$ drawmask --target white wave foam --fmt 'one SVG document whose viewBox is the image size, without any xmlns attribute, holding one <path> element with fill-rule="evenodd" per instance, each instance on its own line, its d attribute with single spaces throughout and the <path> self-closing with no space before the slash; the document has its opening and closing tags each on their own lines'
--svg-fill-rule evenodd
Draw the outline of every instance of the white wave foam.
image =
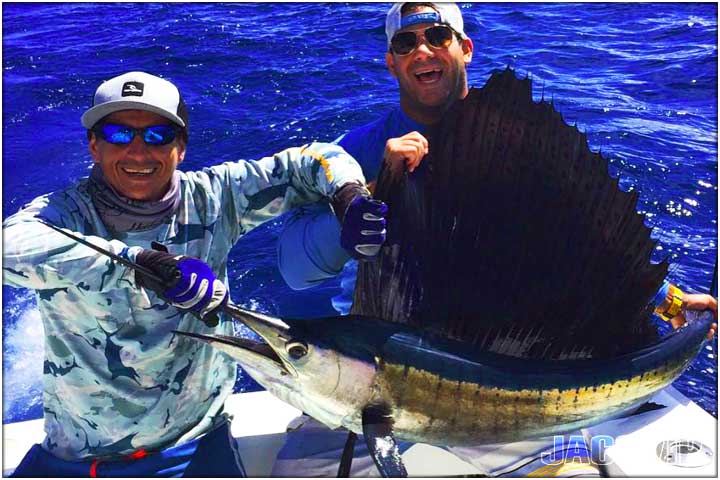
<svg viewBox="0 0 720 480">
<path fill-rule="evenodd" d="M 39 311 L 34 303 L 27 302 L 15 322 L 4 328 L 3 377 L 3 419 L 4 423 L 30 419 L 29 412 L 42 404 L 42 377 L 44 358 L 44 330 Z"/>
</svg>

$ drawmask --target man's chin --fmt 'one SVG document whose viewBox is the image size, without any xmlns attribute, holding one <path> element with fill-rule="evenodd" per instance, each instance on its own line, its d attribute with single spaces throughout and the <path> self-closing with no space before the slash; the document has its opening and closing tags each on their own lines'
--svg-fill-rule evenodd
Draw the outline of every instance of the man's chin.
<svg viewBox="0 0 720 480">
<path fill-rule="evenodd" d="M 133 185 L 135 186 L 127 186 L 121 190 L 117 190 L 121 195 L 131 200 L 138 201 L 150 201 L 157 200 L 159 196 L 156 189 L 152 188 L 148 188 L 145 186 Z"/>
<path fill-rule="evenodd" d="M 452 91 L 453 90 L 442 82 L 429 84 L 417 83 L 413 89 L 414 94 L 413 96 L 419 104 L 432 108 L 440 107 L 449 102 Z"/>
<path fill-rule="evenodd" d="M 443 109 L 453 103 L 450 97 L 451 97 L 447 91 L 439 91 L 437 92 L 428 92 L 422 95 L 418 96 L 418 103 L 427 109 Z"/>
<path fill-rule="evenodd" d="M 164 189 L 158 187 L 158 179 L 150 176 L 145 178 L 141 177 L 134 177 L 126 176 L 122 180 L 122 186 L 114 185 L 112 186 L 123 196 L 129 199 L 139 201 L 149 201 L 156 200 L 163 195 L 157 193 Z"/>
<path fill-rule="evenodd" d="M 464 83 L 457 83 L 450 81 L 449 78 L 444 78 L 437 82 L 431 83 L 423 83 L 417 82 L 413 87 L 414 97 L 419 104 L 429 109 L 443 109 L 447 108 L 457 100 L 463 97 L 463 90 L 461 87 Z"/>
<path fill-rule="evenodd" d="M 454 102 L 450 93 L 445 89 L 443 92 L 442 90 L 432 91 L 427 90 L 422 92 L 415 90 L 413 95 L 405 95 L 404 100 L 401 95 L 401 103 L 403 107 L 408 113 L 415 112 L 429 117 L 425 121 L 436 120 Z"/>
</svg>

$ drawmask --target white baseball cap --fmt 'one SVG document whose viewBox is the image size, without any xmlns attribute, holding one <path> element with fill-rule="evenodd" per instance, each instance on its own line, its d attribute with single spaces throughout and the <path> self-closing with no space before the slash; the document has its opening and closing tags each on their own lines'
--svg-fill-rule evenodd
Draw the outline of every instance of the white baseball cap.
<svg viewBox="0 0 720 480">
<path fill-rule="evenodd" d="M 461 12 L 458 6 L 454 3 L 430 3 L 435 12 L 412 13 L 403 17 L 401 13 L 401 9 L 407 2 L 401 2 L 393 5 L 387 14 L 385 28 L 388 44 L 390 45 L 392 38 L 399 30 L 415 24 L 424 23 L 435 23 L 448 25 L 459 34 L 464 39 L 468 38 L 464 31 L 464 24 Z"/>
<path fill-rule="evenodd" d="M 129 72 L 106 81 L 99 86 L 94 96 L 93 106 L 82 115 L 81 122 L 86 129 L 90 129 L 102 118 L 112 113 L 123 110 L 140 110 L 152 112 L 167 118 L 182 127 L 187 127 L 188 113 L 187 108 L 176 86 L 164 79 L 142 72 Z"/>
</svg>

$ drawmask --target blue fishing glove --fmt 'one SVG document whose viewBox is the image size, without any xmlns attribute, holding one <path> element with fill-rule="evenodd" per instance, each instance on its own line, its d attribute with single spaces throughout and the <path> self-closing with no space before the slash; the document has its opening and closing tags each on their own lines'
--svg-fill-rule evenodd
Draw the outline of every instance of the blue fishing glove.
<svg viewBox="0 0 720 480">
<path fill-rule="evenodd" d="M 228 300 L 228 293 L 224 284 L 218 280 L 210 267 L 200 260 L 185 256 L 174 255 L 163 251 L 145 249 L 136 255 L 136 263 L 152 272 L 158 278 L 151 278 L 140 271 L 136 271 L 136 278 L 139 285 L 153 291 L 176 307 L 185 310 L 191 311 L 209 326 L 213 327 L 217 325 L 218 321 L 217 315 L 222 307 Z"/>
<path fill-rule="evenodd" d="M 354 258 L 360 260 L 367 260 L 376 257 L 386 239 L 386 221 L 385 217 L 388 211 L 387 205 L 380 201 L 372 199 L 368 190 L 362 185 L 352 183 L 342 186 L 334 196 L 332 205 L 338 219 L 341 223 L 341 235 L 340 242 L 342 247 Z"/>
</svg>

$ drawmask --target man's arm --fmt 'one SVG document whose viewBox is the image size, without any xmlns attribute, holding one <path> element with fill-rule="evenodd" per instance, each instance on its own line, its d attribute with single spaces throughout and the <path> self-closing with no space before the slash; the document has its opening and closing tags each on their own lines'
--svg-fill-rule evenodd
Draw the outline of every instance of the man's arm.
<svg viewBox="0 0 720 480">
<path fill-rule="evenodd" d="M 279 269 L 286 283 L 295 290 L 300 290 L 312 287 L 329 279 L 339 274 L 347 261 L 351 259 L 350 254 L 340 245 L 340 224 L 327 203 L 314 206 L 306 207 L 299 210 L 285 223 L 285 227 L 278 239 L 278 263 Z"/>
<path fill-rule="evenodd" d="M 666 281 L 653 299 L 653 303 L 656 305 L 655 312 L 661 318 L 671 324 L 674 329 L 678 329 L 687 322 L 685 316 L 685 311 L 689 310 L 698 311 L 702 311 L 709 310 L 713 312 L 715 320 L 717 321 L 717 300 L 710 295 L 706 294 L 691 294 L 685 293 L 676 286 Z M 717 331 L 717 323 L 713 323 L 707 335 L 708 340 L 711 340 Z"/>
<path fill-rule="evenodd" d="M 309 288 L 335 276 L 341 272 L 345 263 L 351 258 L 340 243 L 340 226 L 328 209 L 324 210 L 307 210 L 295 214 L 287 223 L 278 240 L 279 269 L 286 282 L 293 289 Z M 357 128 L 338 138 L 335 142 L 339 144 L 359 162 L 367 179 L 375 181 L 384 160 L 393 170 L 401 171 L 405 168 L 414 170 L 427 152 L 427 141 L 417 130 L 423 127 L 413 121 L 396 108 L 369 124 Z"/>
<path fill-rule="evenodd" d="M 188 173 L 193 188 L 209 191 L 212 201 L 220 199 L 219 205 L 211 205 L 207 208 L 218 208 L 223 221 L 229 223 L 233 241 L 257 226 L 295 207 L 315 203 L 321 200 L 330 201 L 340 188 L 351 183 L 364 184 L 365 180 L 360 167 L 342 148 L 331 144 L 314 143 L 304 147 L 288 149 L 269 157 L 254 161 L 229 162 L 197 172 Z"/>
<path fill-rule="evenodd" d="M 83 235 L 73 221 L 68 208 L 57 198 L 64 193 L 57 193 L 38 198 L 3 222 L 3 283 L 11 286 L 30 288 L 39 290 L 77 286 L 90 291 L 102 292 L 134 285 L 134 273 L 97 252 L 70 239 L 46 226 L 42 222 L 48 222 L 72 232 L 90 242 L 116 254 L 125 254 L 132 259 L 139 249 L 137 247 L 128 249 L 124 243 L 116 240 L 109 241 L 94 235 Z"/>
<path fill-rule="evenodd" d="M 5 238 L 10 240 L 5 242 L 3 280 L 7 285 L 44 290 L 66 289 L 73 286 L 86 291 L 105 292 L 118 288 L 143 287 L 150 289 L 180 309 L 193 311 L 210 326 L 215 326 L 218 320 L 215 314 L 228 300 L 226 288 L 217 278 L 209 266 L 199 260 L 162 251 L 148 250 L 138 247 L 128 247 L 116 240 L 108 241 L 96 236 L 85 236 L 75 231 L 70 216 L 59 213 L 65 209 L 51 208 L 47 197 L 40 197 L 6 221 L 3 227 Z M 111 258 L 107 253 L 116 255 L 136 263 L 150 273 L 150 277 L 125 266 Z M 83 242 L 94 245 L 102 251 L 98 251 Z"/>
</svg>

